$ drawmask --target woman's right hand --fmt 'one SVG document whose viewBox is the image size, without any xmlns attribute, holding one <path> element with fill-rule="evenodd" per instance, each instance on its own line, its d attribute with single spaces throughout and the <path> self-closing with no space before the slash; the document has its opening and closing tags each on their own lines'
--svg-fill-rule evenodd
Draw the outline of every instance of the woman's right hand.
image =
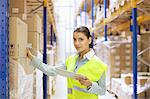
<svg viewBox="0 0 150 99">
<path fill-rule="evenodd" d="M 92 82 L 85 76 L 75 76 L 75 79 L 79 81 L 81 85 L 83 85 L 88 87 L 92 85 Z"/>
<path fill-rule="evenodd" d="M 31 61 L 34 57 L 34 56 L 28 48 L 27 51 L 27 57 L 31 59 Z"/>
</svg>

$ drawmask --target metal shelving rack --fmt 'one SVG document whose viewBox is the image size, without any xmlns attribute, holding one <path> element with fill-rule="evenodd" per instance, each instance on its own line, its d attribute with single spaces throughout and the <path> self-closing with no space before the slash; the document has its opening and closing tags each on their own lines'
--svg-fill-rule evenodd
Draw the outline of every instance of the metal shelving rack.
<svg viewBox="0 0 150 99">
<path fill-rule="evenodd" d="M 107 19 L 107 0 L 104 0 L 104 33 L 105 41 L 107 41 L 107 25 L 105 20 Z"/>
<path fill-rule="evenodd" d="M 8 25 L 9 19 L 8 21 L 9 17 L 8 19 L 9 11 L 8 12 L 9 7 L 9 0 L 0 0 L 1 1 L 0 8 L 0 99 L 9 99 L 9 33 L 8 29 L 9 31 Z"/>
<path fill-rule="evenodd" d="M 92 7 L 92 12 L 91 10 L 92 14 L 91 12 L 92 24 L 92 28 L 94 28 L 94 0 L 90 1 L 92 2 L 91 5 L 92 3 L 91 9 Z M 94 32 L 92 32 L 92 46 L 94 46 Z"/>
<path fill-rule="evenodd" d="M 44 42 L 43 46 L 44 44 L 43 49 L 43 63 L 47 64 L 47 5 L 48 1 L 46 0 L 44 0 L 43 3 L 43 32 Z M 47 74 L 46 76 L 43 72 L 43 99 L 47 99 L 47 78 L 48 80 Z"/>
<path fill-rule="evenodd" d="M 1 1 L 0 8 L 1 9 L 0 12 L 0 99 L 9 99 L 9 0 L 0 0 Z M 57 37 L 56 25 L 55 27 L 55 22 L 51 7 L 49 7 L 47 0 L 44 0 L 43 5 L 44 3 L 43 8 L 43 24 L 44 30 L 43 28 L 44 36 L 44 46 L 43 57 L 43 61 L 45 64 L 47 60 L 46 57 L 46 47 L 47 41 L 46 37 L 47 31 L 47 13 L 48 11 L 49 19 L 50 21 L 51 19 L 51 22 L 49 21 L 53 26 L 54 31 L 55 31 Z M 47 78 L 45 74 L 43 77 L 43 90 L 44 88 L 43 97 L 45 99 L 47 99 Z"/>
<path fill-rule="evenodd" d="M 88 1 L 84 0 L 84 12 L 86 13 L 87 11 L 87 2 Z M 85 25 L 87 25 L 87 17 L 85 13 L 85 17 L 84 15 L 85 19 Z"/>
<path fill-rule="evenodd" d="M 103 27 L 104 27 L 106 23 L 107 25 L 114 22 L 115 21 L 122 18 L 119 17 L 124 16 L 122 15 L 126 12 L 128 12 L 129 14 L 126 14 L 127 17 L 126 17 L 124 22 L 120 24 L 119 25 L 112 28 L 107 28 L 107 33 L 109 34 L 111 32 L 115 32 L 116 30 L 119 31 L 124 30 L 130 27 L 130 25 L 131 21 L 129 20 L 128 20 L 128 16 L 130 16 L 130 15 L 129 11 L 130 12 L 132 13 L 131 11 L 133 7 L 133 0 L 130 0 L 127 2 L 121 7 L 111 14 L 112 15 L 108 17 L 103 20 L 95 25 L 96 27 L 94 29 L 95 31 L 101 29 L 100 33 L 101 35 L 104 31 Z M 149 20 L 150 20 L 150 18 L 148 14 L 139 14 L 141 15 L 137 17 L 137 20 L 138 24 L 144 23 L 145 22 Z M 135 0 L 135 4 L 138 6 L 145 2 L 148 2 L 148 0 Z"/>
<path fill-rule="evenodd" d="M 126 0 L 124 5 L 120 7 L 116 11 L 111 13 L 111 16 L 107 16 L 107 0 L 103 0 L 104 6 L 104 20 L 102 20 L 96 24 L 93 30 L 95 31 L 99 30 L 101 35 L 102 34 L 104 33 L 105 41 L 107 41 L 107 34 L 109 34 L 111 32 L 116 32 L 121 31 L 127 29 L 129 29 L 131 26 L 132 23 L 132 31 L 133 35 L 132 40 L 133 50 L 132 48 L 133 56 L 133 93 L 133 98 L 136 99 L 137 99 L 137 56 L 142 54 L 143 52 L 143 50 L 141 53 L 137 54 L 137 26 L 140 25 L 140 24 L 150 20 L 150 15 L 146 13 L 144 13 L 148 11 L 142 12 L 146 9 L 147 10 L 147 7 L 144 5 L 143 7 L 142 4 L 147 4 L 144 2 L 148 2 L 148 0 Z M 115 23 L 116 21 L 117 24 L 117 26 L 112 25 L 113 27 L 114 28 L 110 28 L 110 24 Z M 118 23 L 117 22 L 119 21 L 125 20 L 121 23 Z M 142 9 L 139 10 L 140 7 L 138 6 L 142 6 Z M 147 51 L 149 48 L 145 50 L 144 51 L 144 52 Z M 85 4 L 84 3 L 83 1 L 81 5 Z M 132 16 L 132 19 L 130 19 L 130 16 Z M 127 13 L 126 14 L 126 15 L 123 14 Z M 96 1 L 98 0 L 94 0 Z M 97 4 L 96 2 L 95 4 Z M 138 12 L 138 14 L 136 13 Z M 82 10 L 82 7 L 81 8 Z M 138 11 L 137 10 L 138 8 Z M 93 26 L 92 27 L 93 29 Z"/>
<path fill-rule="evenodd" d="M 133 69 L 133 93 L 134 91 L 133 95 L 134 99 L 137 99 L 137 25 L 138 27 L 137 22 L 137 9 L 136 2 L 135 1 L 137 0 L 132 0 L 131 2 L 133 3 L 132 8 L 132 15 L 133 23 L 132 27 L 133 31 L 133 44 L 132 42 L 133 46 L 132 52 L 133 54 L 133 65 L 132 63 Z"/>
<path fill-rule="evenodd" d="M 144 2 L 144 0 L 129 0 L 131 1 L 125 4 L 127 5 L 125 5 L 119 9 L 109 17 L 107 19 L 106 15 L 107 11 L 106 13 L 107 6 L 106 8 L 107 4 L 107 0 L 104 0 L 104 18 L 105 18 L 104 20 L 104 24 L 102 23 L 100 27 L 103 27 L 104 26 L 105 42 L 107 39 L 107 24 L 108 24 L 120 17 L 123 13 L 132 9 L 132 34 L 133 32 L 132 37 L 132 41 L 133 49 L 132 47 L 133 59 L 133 65 L 132 63 L 133 69 L 133 98 L 136 99 L 137 99 L 137 30 L 138 22 L 139 24 L 148 20 L 150 20 L 150 17 L 147 15 L 139 15 L 141 16 L 137 17 L 137 5 L 141 3 L 142 2 Z M 109 32 L 111 32 L 119 29 L 119 31 L 125 29 L 125 28 L 129 28 L 130 26 L 131 21 L 127 21 L 129 22 L 123 22 L 125 23 L 118 25 L 120 26 L 116 26 L 116 28 L 110 29 L 109 28 Z"/>
<path fill-rule="evenodd" d="M 44 42 L 43 46 L 44 44 L 43 49 L 43 63 L 47 64 L 47 26 L 48 28 L 47 24 L 49 21 L 50 27 L 50 35 L 51 33 L 50 41 L 50 45 L 53 46 L 53 41 L 56 41 L 56 38 L 58 35 L 56 28 L 54 16 L 53 10 L 53 6 L 49 6 L 49 4 L 48 0 L 43 0 L 43 32 Z M 47 75 L 43 74 L 43 99 L 47 99 L 48 97 L 47 91 L 48 87 L 47 85 L 48 83 L 47 84 L 48 79 L 49 79 Z M 52 1 L 50 0 L 51 4 L 53 5 Z M 55 35 L 52 35 L 53 34 Z"/>
</svg>

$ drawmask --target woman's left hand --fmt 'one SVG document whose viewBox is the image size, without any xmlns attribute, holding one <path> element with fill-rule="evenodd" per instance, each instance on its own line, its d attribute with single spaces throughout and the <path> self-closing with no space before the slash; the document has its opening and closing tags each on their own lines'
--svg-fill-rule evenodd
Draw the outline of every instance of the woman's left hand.
<svg viewBox="0 0 150 99">
<path fill-rule="evenodd" d="M 81 84 L 82 85 L 87 86 L 88 87 L 92 85 L 92 82 L 86 77 L 82 77 L 78 76 L 80 77 L 75 77 L 75 79 L 79 81 Z"/>
</svg>

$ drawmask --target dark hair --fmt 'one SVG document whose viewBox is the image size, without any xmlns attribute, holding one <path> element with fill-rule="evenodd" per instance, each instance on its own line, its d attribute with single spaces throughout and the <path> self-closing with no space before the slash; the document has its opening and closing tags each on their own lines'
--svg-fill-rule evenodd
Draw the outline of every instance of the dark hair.
<svg viewBox="0 0 150 99">
<path fill-rule="evenodd" d="M 76 32 L 83 32 L 81 33 L 85 34 L 85 35 L 89 40 L 90 36 L 92 39 L 92 37 L 88 28 L 84 26 L 82 26 L 77 28 L 74 30 L 74 34 Z M 93 41 L 93 39 L 90 45 L 89 43 L 89 47 L 92 48 L 93 48 L 93 43 L 92 45 Z"/>
</svg>

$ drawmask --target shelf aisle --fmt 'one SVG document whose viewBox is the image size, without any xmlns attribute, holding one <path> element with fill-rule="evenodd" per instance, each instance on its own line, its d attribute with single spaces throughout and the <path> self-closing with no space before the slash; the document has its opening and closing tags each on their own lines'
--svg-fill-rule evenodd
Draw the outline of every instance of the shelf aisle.
<svg viewBox="0 0 150 99">
<path fill-rule="evenodd" d="M 53 94 L 52 99 L 67 99 L 67 79 L 64 77 L 58 75 L 56 78 L 56 82 L 55 86 L 54 90 L 55 88 L 54 96 Z"/>
</svg>

